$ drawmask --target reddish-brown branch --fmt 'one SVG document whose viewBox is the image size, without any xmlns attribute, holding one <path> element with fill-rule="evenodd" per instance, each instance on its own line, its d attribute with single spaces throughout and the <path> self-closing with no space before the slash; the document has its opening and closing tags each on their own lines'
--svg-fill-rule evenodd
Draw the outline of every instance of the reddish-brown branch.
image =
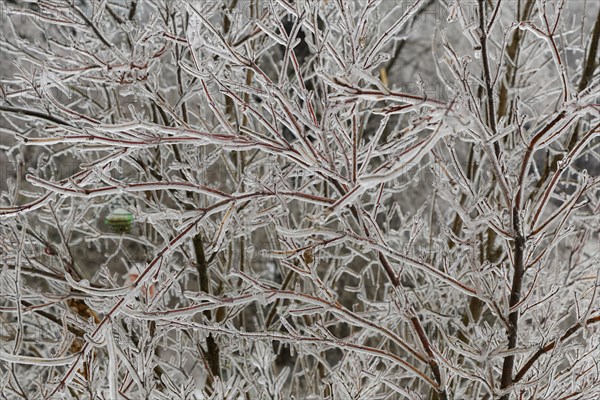
<svg viewBox="0 0 600 400">
<path fill-rule="evenodd" d="M 519 382 L 531 368 L 540 357 L 545 354 L 551 351 L 557 344 L 565 341 L 585 326 L 600 323 L 600 315 L 593 317 L 589 318 L 583 323 L 579 322 L 570 327 L 560 338 L 549 343 L 544 346 L 537 351 L 520 369 L 515 376 L 513 380 L 514 383 Z"/>
</svg>

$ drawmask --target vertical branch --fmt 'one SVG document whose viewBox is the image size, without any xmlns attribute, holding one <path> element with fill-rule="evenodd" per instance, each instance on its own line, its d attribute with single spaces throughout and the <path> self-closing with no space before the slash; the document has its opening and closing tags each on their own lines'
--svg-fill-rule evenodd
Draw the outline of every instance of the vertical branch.
<svg viewBox="0 0 600 400">
<path fill-rule="evenodd" d="M 359 138 L 356 113 L 353 114 L 352 121 L 352 169 L 351 178 L 352 182 L 356 182 L 357 180 L 358 160 L 358 156 L 357 151 L 358 153 Z"/>
<path fill-rule="evenodd" d="M 523 182 L 529 168 L 529 164 L 535 144 L 535 138 L 527 148 L 522 163 L 514 206 L 512 210 L 512 221 L 514 233 L 513 265 L 513 276 L 509 301 L 509 310 L 519 303 L 521 295 L 522 283 L 524 272 L 524 250 L 525 240 L 522 233 L 522 223 L 520 214 L 523 192 Z M 508 330 L 507 334 L 508 338 L 508 350 L 516 349 L 518 334 L 519 310 L 515 309 L 508 315 Z M 501 389 L 507 389 L 512 383 L 513 372 L 515 360 L 515 354 L 509 354 L 504 358 L 503 362 L 500 386 Z M 507 393 L 499 400 L 509 400 L 511 394 Z"/>
<path fill-rule="evenodd" d="M 594 26 L 588 54 L 584 62 L 584 66 L 578 86 L 578 92 L 582 92 L 588 85 L 593 77 L 594 73 L 599 65 L 597 55 L 600 39 L 600 9 L 599 9 Z M 538 181 L 536 185 L 536 189 L 540 189 L 554 173 L 558 171 L 558 165 L 559 161 L 562 156 L 560 153 L 556 153 L 549 160 L 542 176 Z M 576 125 L 566 147 L 566 151 L 572 151 L 577 145 L 581 131 L 581 122 L 579 121 Z"/>
<path fill-rule="evenodd" d="M 512 219 L 514 235 L 514 241 L 513 260 L 514 266 L 513 277 L 509 302 L 509 309 L 513 309 L 513 307 L 519 303 L 520 299 L 525 265 L 524 257 L 525 239 L 523 235 L 523 229 L 521 217 L 521 212 L 524 189 L 524 182 L 529 170 L 530 165 L 536 145 L 552 127 L 559 123 L 566 115 L 564 111 L 559 114 L 542 129 L 531 141 L 527 147 L 523 158 L 517 184 L 517 191 L 512 212 Z M 516 309 L 509 313 L 508 340 L 508 351 L 516 348 L 518 336 L 519 309 Z M 509 354 L 504 358 L 501 379 L 501 389 L 506 389 L 512 384 L 512 380 L 515 358 L 514 354 Z M 507 393 L 501 397 L 501 400 L 509 400 L 510 394 Z"/>
<path fill-rule="evenodd" d="M 514 262 L 514 267 L 512 284 L 509 302 L 509 310 L 518 304 L 520 300 L 524 273 L 524 254 L 525 240 L 521 233 L 521 223 L 519 213 L 519 207 L 515 206 L 513 213 L 513 224 L 515 229 Z M 516 349 L 518 334 L 519 309 L 516 309 L 509 313 L 508 340 L 508 350 Z M 515 354 L 509 354 L 504 358 L 501 379 L 501 389 L 507 389 L 512 383 L 513 372 L 515 359 Z M 511 397 L 508 393 L 501 397 L 501 400 L 507 400 Z"/>
<path fill-rule="evenodd" d="M 196 266 L 199 278 L 199 283 L 201 291 L 205 293 L 210 293 L 210 282 L 208 274 L 208 263 L 205 256 L 201 235 L 197 234 L 192 240 L 193 245 L 196 255 Z M 212 333 L 209 333 L 206 340 L 206 350 L 203 349 L 204 356 L 209 367 L 210 373 L 207 378 L 207 382 L 211 388 L 215 377 L 220 377 L 220 362 L 219 357 L 220 349 L 213 336 Z M 210 310 L 205 310 L 204 313 L 205 317 L 209 320 L 212 318 L 212 314 Z"/>
<path fill-rule="evenodd" d="M 585 61 L 584 67 L 578 87 L 578 92 L 581 92 L 586 89 L 599 65 L 598 54 L 598 50 L 600 39 L 600 8 L 599 8 L 594 27 L 590 44 L 589 52 Z M 579 123 L 576 127 L 567 147 L 567 151 L 573 149 L 576 145 L 579 139 L 579 135 L 581 127 Z M 556 163 L 553 164 L 555 171 Z"/>
<path fill-rule="evenodd" d="M 578 86 L 578 91 L 580 92 L 584 90 L 592 79 L 594 72 L 598 67 L 598 63 L 597 56 L 600 38 L 600 8 L 599 8 L 594 27 L 592 35 L 592 39 L 590 45 L 589 51 L 585 62 L 585 66 L 581 76 L 580 82 Z"/>
<path fill-rule="evenodd" d="M 516 29 L 509 46 L 506 51 L 506 64 L 505 78 L 501 80 L 499 92 L 498 115 L 500 118 L 508 114 L 509 95 L 508 95 L 509 85 L 513 85 L 516 78 L 518 58 L 521 40 L 523 39 L 526 32 L 519 29 Z M 518 19 L 519 22 L 527 19 L 531 12 L 535 0 L 527 0 L 523 10 Z"/>
<path fill-rule="evenodd" d="M 494 137 L 497 134 L 496 119 L 494 100 L 494 94 L 491 77 L 488 54 L 487 43 L 487 31 L 484 14 L 485 12 L 485 0 L 479 0 L 479 14 L 481 55 L 483 66 L 486 89 L 487 105 L 487 115 L 488 123 Z M 494 144 L 494 147 L 497 157 L 500 151 L 497 140 Z"/>
</svg>

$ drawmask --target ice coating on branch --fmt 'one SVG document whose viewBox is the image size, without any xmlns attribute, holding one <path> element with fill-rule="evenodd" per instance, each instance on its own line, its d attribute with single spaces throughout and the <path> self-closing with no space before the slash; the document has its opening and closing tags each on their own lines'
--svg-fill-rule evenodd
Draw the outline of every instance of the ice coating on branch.
<svg viewBox="0 0 600 400">
<path fill-rule="evenodd" d="M 218 398 L 229 399 L 356 398 L 459 399 L 484 398 L 597 398 L 598 265 L 598 172 L 597 81 L 590 63 L 597 23 L 592 2 L 526 2 L 515 8 L 503 1 L 295 1 L 209 2 L 56 0 L 31 3 L 7 0 L 0 30 L 2 65 L 0 76 L 0 337 L 2 395 L 12 398 Z"/>
</svg>

